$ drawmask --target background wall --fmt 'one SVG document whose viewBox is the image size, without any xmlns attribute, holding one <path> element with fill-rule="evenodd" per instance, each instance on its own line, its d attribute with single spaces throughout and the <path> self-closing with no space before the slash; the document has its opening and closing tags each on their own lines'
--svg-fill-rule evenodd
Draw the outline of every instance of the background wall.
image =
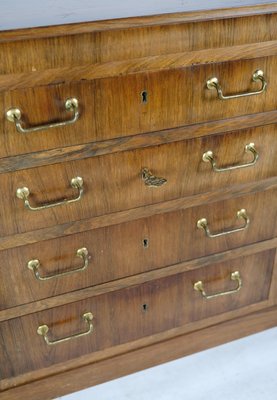
<svg viewBox="0 0 277 400">
<path fill-rule="evenodd" d="M 150 15 L 175 12 L 205 9 L 224 8 L 232 6 L 236 6 L 260 4 L 270 3 L 270 0 L 228 0 L 224 1 L 216 0 L 212 1 L 202 0 L 170 0 L 165 1 L 161 0 L 123 0 L 119 1 L 111 0 L 46 0 L 42 1 L 34 0 L 29 0 L 25 1 L 19 0 L 0 0 L 0 30 L 3 30 L 28 27 L 52 25 L 64 23 L 72 23 L 78 21 L 86 21 L 135 16 Z"/>
</svg>

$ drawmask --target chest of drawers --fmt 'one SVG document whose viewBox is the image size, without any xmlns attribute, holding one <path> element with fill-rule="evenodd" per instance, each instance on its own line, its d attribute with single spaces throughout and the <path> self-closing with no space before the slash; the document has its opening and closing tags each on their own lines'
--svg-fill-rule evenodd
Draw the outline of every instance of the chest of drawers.
<svg viewBox="0 0 277 400">
<path fill-rule="evenodd" d="M 26 29 L 9 29 L 0 31 L 0 202 L 0 253 L 0 400 L 26 398 L 46 400 L 155 365 L 277 325 L 277 96 L 277 3 L 251 6 L 235 8 L 188 12 Z"/>
</svg>

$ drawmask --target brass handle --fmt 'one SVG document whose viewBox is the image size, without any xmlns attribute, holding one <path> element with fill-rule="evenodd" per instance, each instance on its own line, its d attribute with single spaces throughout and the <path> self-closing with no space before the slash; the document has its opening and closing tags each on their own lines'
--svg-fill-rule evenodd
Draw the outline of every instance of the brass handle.
<svg viewBox="0 0 277 400">
<path fill-rule="evenodd" d="M 52 203 L 44 204 L 40 206 L 31 206 L 30 202 L 29 202 L 28 198 L 30 194 L 30 190 L 26 187 L 18 188 L 16 192 L 16 196 L 24 201 L 24 205 L 28 210 L 35 211 L 43 210 L 49 208 L 71 203 L 79 201 L 82 197 L 84 191 L 83 186 L 83 179 L 80 177 L 76 177 L 71 179 L 71 187 L 78 190 L 78 196 L 74 198 L 70 199 L 66 199 Z"/>
<path fill-rule="evenodd" d="M 163 185 L 167 183 L 167 181 L 165 178 L 157 177 L 154 175 L 152 173 L 148 168 L 143 168 L 141 172 L 141 176 L 146 186 L 151 187 L 158 187 Z"/>
<path fill-rule="evenodd" d="M 206 82 L 208 90 L 212 90 L 216 89 L 217 90 L 218 98 L 222 100 L 225 100 L 237 98 L 249 96 L 261 94 L 261 93 L 265 92 L 267 86 L 267 82 L 264 77 L 264 73 L 262 70 L 258 70 L 253 73 L 252 78 L 253 81 L 256 82 L 260 81 L 262 84 L 262 86 L 260 90 L 241 93 L 230 95 L 223 95 L 223 92 L 220 84 L 217 77 L 213 77 Z"/>
<path fill-rule="evenodd" d="M 253 155 L 253 160 L 250 162 L 242 164 L 227 166 L 229 167 L 217 167 L 213 152 L 209 150 L 203 154 L 202 159 L 204 162 L 208 162 L 211 164 L 212 168 L 215 172 L 223 172 L 238 169 L 247 167 L 252 166 L 256 163 L 259 157 L 259 155 L 255 148 L 255 147 L 254 143 L 250 143 L 246 145 L 244 149 L 246 153 L 251 152 Z"/>
<path fill-rule="evenodd" d="M 38 259 L 34 259 L 30 260 L 27 264 L 27 267 L 31 270 L 32 270 L 37 280 L 44 281 L 49 280 L 55 278 L 63 277 L 74 273 L 83 271 L 87 269 L 89 262 L 89 257 L 88 250 L 85 248 L 81 248 L 76 251 L 76 256 L 82 258 L 83 260 L 83 266 L 72 270 L 57 274 L 46 276 L 45 277 L 41 276 L 39 270 L 40 266 L 40 262 Z"/>
<path fill-rule="evenodd" d="M 72 339 L 82 337 L 91 334 L 93 331 L 93 323 L 92 325 L 93 316 L 91 312 L 87 312 L 82 315 L 83 320 L 88 324 L 88 329 L 84 332 L 79 333 L 66 337 L 50 341 L 47 335 L 49 329 L 48 325 L 45 324 L 38 327 L 37 332 L 39 335 L 43 336 L 44 339 L 48 346 L 49 345 L 54 345 L 68 341 Z"/>
<path fill-rule="evenodd" d="M 22 118 L 21 120 L 22 115 L 21 110 L 17 108 L 13 108 L 9 109 L 6 113 L 6 119 L 9 121 L 14 123 L 18 132 L 21 133 L 28 133 L 35 132 L 47 129 L 59 127 L 69 125 L 74 123 L 78 120 L 80 115 L 79 111 L 78 100 L 75 98 L 70 98 L 65 101 L 65 107 L 66 111 L 73 113 L 73 115 L 71 119 L 64 121 L 49 123 L 43 125 L 33 126 L 25 128 L 22 125 Z"/>
<path fill-rule="evenodd" d="M 231 273 L 231 280 L 236 281 L 238 282 L 238 286 L 235 289 L 227 291 L 217 293 L 209 295 L 205 293 L 204 285 L 202 281 L 201 280 L 195 283 L 194 284 L 194 290 L 199 291 L 204 298 L 209 300 L 210 299 L 222 296 L 233 294 L 239 291 L 242 287 L 242 280 L 239 271 L 236 271 Z"/>
<path fill-rule="evenodd" d="M 206 236 L 210 238 L 214 238 L 245 230 L 249 225 L 250 223 L 250 218 L 249 218 L 245 209 L 242 209 L 237 212 L 237 218 L 242 219 L 246 222 L 245 223 L 242 227 L 232 229 L 217 233 L 212 234 L 208 226 L 208 223 L 206 218 L 201 218 L 201 219 L 197 221 L 197 228 L 202 229 L 205 231 Z"/>
</svg>

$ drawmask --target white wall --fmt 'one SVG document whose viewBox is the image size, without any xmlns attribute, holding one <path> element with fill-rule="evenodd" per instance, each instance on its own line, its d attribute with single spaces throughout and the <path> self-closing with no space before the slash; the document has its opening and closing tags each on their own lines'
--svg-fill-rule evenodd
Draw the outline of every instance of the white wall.
<svg viewBox="0 0 277 400">
<path fill-rule="evenodd" d="M 80 21 L 98 20 L 105 19 L 135 16 L 150 15 L 200 9 L 215 8 L 223 8 L 233 6 L 238 6 L 269 3 L 271 0 L 230 0 L 222 1 L 216 0 L 212 1 L 202 0 L 127 0 L 123 1 L 109 0 L 27 0 L 0 0 L 0 30 L 3 30 L 36 26 L 52 25 Z"/>
</svg>

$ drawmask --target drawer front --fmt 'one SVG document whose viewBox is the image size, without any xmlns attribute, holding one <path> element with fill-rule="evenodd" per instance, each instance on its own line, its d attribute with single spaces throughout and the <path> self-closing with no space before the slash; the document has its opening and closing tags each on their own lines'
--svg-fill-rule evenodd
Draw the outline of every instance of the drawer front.
<svg viewBox="0 0 277 400">
<path fill-rule="evenodd" d="M 46 37 L 34 35 L 35 40 L 13 40 L 4 41 L 7 37 L 11 40 L 11 34 L 1 34 L 0 52 L 2 56 L 1 63 L 1 74 L 16 74 L 53 69 L 71 70 L 80 72 L 80 68 L 101 62 L 106 63 L 116 61 L 131 60 L 144 57 L 175 54 L 207 49 L 212 53 L 223 46 L 234 46 L 254 44 L 269 41 L 277 40 L 277 14 L 269 13 L 244 16 L 223 18 L 218 15 L 216 19 L 203 21 L 201 17 L 199 21 L 187 22 L 184 17 L 176 18 L 176 23 L 167 23 L 161 20 L 157 24 L 147 21 L 144 27 L 142 21 L 136 26 L 136 21 L 130 30 L 130 23 L 124 23 L 120 26 L 107 29 L 107 25 L 86 32 L 73 32 L 70 26 L 67 32 L 63 28 L 62 35 L 52 36 L 46 33 Z M 252 26 L 259 26 L 258 30 Z M 256 0 L 251 3 L 253 4 L 258 2 Z"/>
<path fill-rule="evenodd" d="M 277 204 L 277 191 L 270 190 L 253 195 L 151 217 L 118 225 L 107 227 L 21 247 L 1 252 L 0 279 L 2 283 L 0 289 L 0 310 L 18 305 L 50 297 L 64 293 L 141 273 L 185 261 L 236 248 L 260 241 L 266 240 L 277 236 L 277 208 L 271 206 Z M 220 234 L 215 237 L 209 238 L 204 230 L 197 228 L 197 221 L 206 217 L 211 234 Z M 239 231 L 235 231 L 245 226 L 245 221 L 237 218 L 237 212 L 244 208 L 250 220 L 248 227 Z M 87 248 L 87 254 L 82 253 L 83 248 Z M 223 234 L 230 230 L 229 234 Z"/>
<path fill-rule="evenodd" d="M 3 112 L 0 124 L 0 157 L 25 153 L 131 135 L 192 124 L 277 109 L 276 91 L 277 57 L 266 58 L 226 63 L 216 63 L 203 66 L 151 73 L 137 74 L 121 77 L 115 77 L 83 82 L 38 87 L 5 92 L 0 98 L 0 105 Z M 16 132 L 15 123 L 6 120 L 5 112 L 12 108 L 17 108 L 21 111 L 22 127 L 29 128 L 38 125 L 44 125 L 50 122 L 65 121 L 72 118 L 72 112 L 65 110 L 65 100 L 73 97 L 79 100 L 80 119 L 73 124 L 26 134 Z M 206 83 L 210 78 L 217 77 L 224 95 L 235 94 L 259 91 L 262 87 L 262 81 L 252 82 L 252 75 L 255 70 L 262 70 L 268 85 L 266 91 L 257 95 L 237 98 L 229 100 L 220 100 L 215 89 L 209 90 Z"/>
<path fill-rule="evenodd" d="M 219 264 L 161 279 L 138 286 L 120 290 L 79 302 L 22 317 L 1 323 L 0 328 L 0 353 L 1 357 L 0 374 L 3 379 L 18 375 L 72 359 L 93 352 L 104 349 L 164 331 L 195 321 L 223 313 L 266 300 L 268 298 L 275 251 L 273 250 Z M 46 335 L 49 341 L 56 341 L 77 334 L 88 333 L 81 337 L 61 342 L 54 345 L 48 345 L 41 336 L 37 334 L 38 326 L 47 325 L 49 329 Z M 194 287 L 200 280 L 208 296 L 225 292 L 228 292 L 224 295 L 207 300 Z M 92 322 L 94 330 L 90 332 L 89 322 L 82 319 L 82 315 L 89 312 L 93 314 Z M 238 271 L 240 275 L 231 280 L 231 274 Z"/>
<path fill-rule="evenodd" d="M 157 203 L 190 195 L 212 191 L 237 184 L 246 183 L 276 176 L 277 155 L 276 124 L 266 127 L 232 133 L 224 135 L 184 141 L 131 151 L 122 152 L 83 160 L 19 171 L 0 176 L 1 191 L 0 196 L 1 205 L 0 214 L 1 218 L 0 235 L 4 235 L 33 230 L 114 212 Z M 216 164 L 219 168 L 237 164 L 253 163 L 248 167 L 219 173 L 214 171 L 210 163 L 202 161 L 202 155 L 209 150 L 213 152 Z M 17 190 L 26 187 L 30 190 L 28 200 L 31 207 L 40 208 L 37 212 L 24 208 L 24 200 L 16 197 Z M 70 187 L 71 178 L 82 176 L 84 192 L 82 196 L 79 190 Z M 141 172 L 146 166 L 154 176 L 166 178 L 167 184 L 162 180 L 143 180 Z M 250 151 L 245 155 L 245 146 L 253 142 L 259 155 L 258 161 L 253 165 L 254 157 Z M 63 202 L 65 198 L 79 200 L 68 204 L 41 209 L 42 205 L 59 202 Z M 164 184 L 158 187 L 150 187 L 146 183 L 155 185 Z M 26 191 L 20 191 L 21 196 L 28 195 Z"/>
</svg>

